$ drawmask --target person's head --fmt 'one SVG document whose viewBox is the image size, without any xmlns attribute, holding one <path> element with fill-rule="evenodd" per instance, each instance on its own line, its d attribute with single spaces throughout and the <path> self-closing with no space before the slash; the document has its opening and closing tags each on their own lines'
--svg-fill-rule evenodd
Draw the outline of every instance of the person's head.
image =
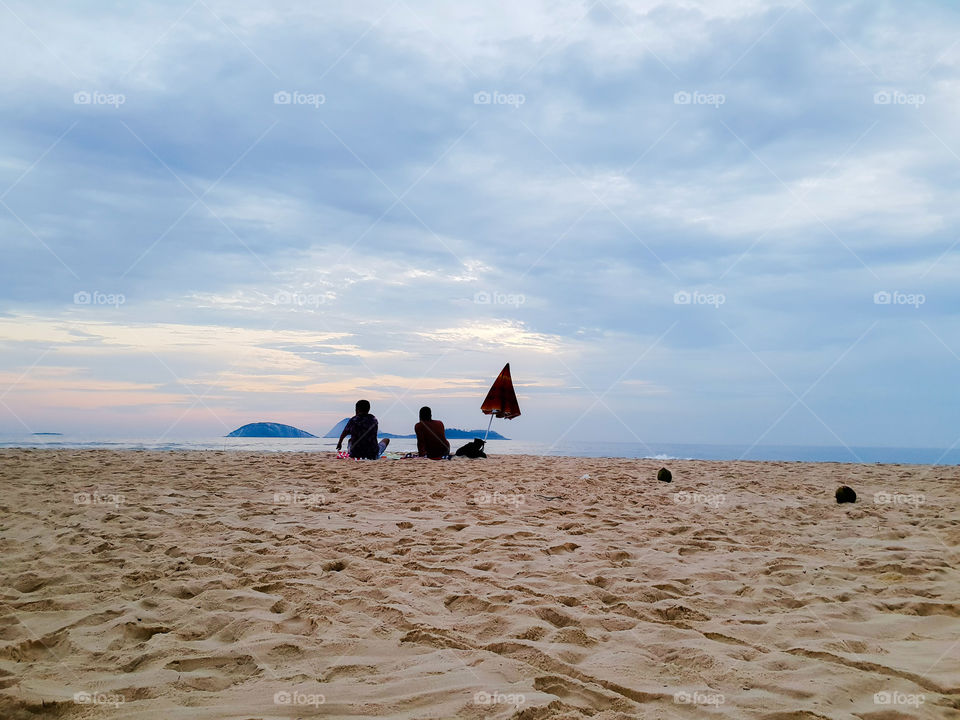
<svg viewBox="0 0 960 720">
<path fill-rule="evenodd" d="M 370 410 L 370 402 L 366 400 L 362 399 L 357 402 L 355 408 L 358 415 L 368 414 Z"/>
<path fill-rule="evenodd" d="M 422 421 L 428 421 L 432 420 L 432 411 L 430 407 L 425 406 L 420 408 L 419 415 L 419 419 Z"/>
</svg>

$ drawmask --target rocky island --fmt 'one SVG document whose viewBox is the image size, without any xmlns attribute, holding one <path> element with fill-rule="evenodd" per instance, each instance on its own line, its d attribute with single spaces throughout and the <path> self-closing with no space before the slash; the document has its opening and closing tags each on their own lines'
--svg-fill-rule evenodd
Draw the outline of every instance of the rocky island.
<svg viewBox="0 0 960 720">
<path fill-rule="evenodd" d="M 229 433 L 226 437 L 244 437 L 248 438 L 253 437 L 276 438 L 315 438 L 316 436 L 310 433 L 290 425 L 270 422 L 258 422 L 245 425 Z"/>
</svg>

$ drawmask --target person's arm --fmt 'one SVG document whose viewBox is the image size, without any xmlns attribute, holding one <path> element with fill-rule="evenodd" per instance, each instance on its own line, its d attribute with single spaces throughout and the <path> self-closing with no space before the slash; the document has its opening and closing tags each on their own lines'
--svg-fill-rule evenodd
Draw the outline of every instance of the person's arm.
<svg viewBox="0 0 960 720">
<path fill-rule="evenodd" d="M 438 421 L 440 424 L 440 438 L 445 446 L 447 451 L 446 454 L 449 455 L 450 453 L 450 445 L 449 441 L 446 437 L 445 432 L 445 427 L 442 421 Z"/>
<path fill-rule="evenodd" d="M 352 419 L 345 426 L 340 436 L 336 447 L 337 451 L 341 451 L 343 441 L 346 436 L 351 435 L 352 429 Z"/>
<path fill-rule="evenodd" d="M 422 457 L 426 455 L 426 450 L 424 436 L 425 427 L 422 422 L 418 422 L 414 428 L 417 441 L 417 445 L 418 455 Z"/>
</svg>

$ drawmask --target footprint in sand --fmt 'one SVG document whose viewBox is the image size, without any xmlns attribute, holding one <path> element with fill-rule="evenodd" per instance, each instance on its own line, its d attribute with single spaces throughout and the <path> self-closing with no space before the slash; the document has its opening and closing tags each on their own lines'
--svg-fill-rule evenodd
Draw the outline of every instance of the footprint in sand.
<svg viewBox="0 0 960 720">
<path fill-rule="evenodd" d="M 161 624 L 138 622 L 128 622 L 123 624 L 123 633 L 125 638 L 139 642 L 148 642 L 154 635 L 161 634 L 165 634 L 170 632 L 170 628 Z"/>
<path fill-rule="evenodd" d="M 550 607 L 540 607 L 535 612 L 537 616 L 555 627 L 560 628 L 571 626 L 579 626 L 579 622 L 575 619 Z"/>
<path fill-rule="evenodd" d="M 27 594 L 32 593 L 42 588 L 49 582 L 50 578 L 44 578 L 32 573 L 28 573 L 18 577 L 11 583 L 12 587 L 22 593 Z"/>
<path fill-rule="evenodd" d="M 475 596 L 471 595 L 455 595 L 445 599 L 444 602 L 445 607 L 452 612 L 464 613 L 469 615 L 487 612 L 493 607 L 493 604 Z"/>
<path fill-rule="evenodd" d="M 191 688 L 208 692 L 218 692 L 260 674 L 261 670 L 256 661 L 249 654 L 239 656 L 212 656 L 175 660 L 168 663 L 164 668 L 179 673 L 178 683 Z"/>
<path fill-rule="evenodd" d="M 596 644 L 597 640 L 591 637 L 580 627 L 564 627 L 553 633 L 550 637 L 550 642 L 560 644 L 570 644 L 585 647 Z"/>
<path fill-rule="evenodd" d="M 533 626 L 514 636 L 518 639 L 537 641 L 541 640 L 548 635 L 549 631 L 548 629 L 542 626 Z"/>
<path fill-rule="evenodd" d="M 664 621 L 671 623 L 694 621 L 705 621 L 710 620 L 710 617 L 696 610 L 680 604 L 672 604 L 653 608 L 654 614 Z"/>
</svg>

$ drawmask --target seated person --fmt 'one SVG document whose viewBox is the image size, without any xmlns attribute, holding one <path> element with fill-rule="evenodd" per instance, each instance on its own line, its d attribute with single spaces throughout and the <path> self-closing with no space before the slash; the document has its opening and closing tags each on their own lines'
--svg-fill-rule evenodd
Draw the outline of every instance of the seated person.
<svg viewBox="0 0 960 720">
<path fill-rule="evenodd" d="M 434 459 L 440 459 L 450 455 L 450 445 L 445 435 L 445 428 L 441 421 L 432 419 L 432 413 L 431 408 L 425 406 L 420 409 L 419 413 L 420 421 L 416 424 L 414 429 L 416 434 L 418 451 L 419 456 Z"/>
<path fill-rule="evenodd" d="M 350 457 L 360 459 L 378 459 L 383 453 L 389 443 L 389 438 L 378 443 L 377 439 L 378 427 L 378 422 L 375 416 L 370 413 L 370 403 L 366 400 L 360 400 L 355 404 L 356 415 L 348 421 L 338 441 L 336 448 L 340 452 L 345 437 L 349 435 L 351 439 L 348 447 Z"/>
</svg>

